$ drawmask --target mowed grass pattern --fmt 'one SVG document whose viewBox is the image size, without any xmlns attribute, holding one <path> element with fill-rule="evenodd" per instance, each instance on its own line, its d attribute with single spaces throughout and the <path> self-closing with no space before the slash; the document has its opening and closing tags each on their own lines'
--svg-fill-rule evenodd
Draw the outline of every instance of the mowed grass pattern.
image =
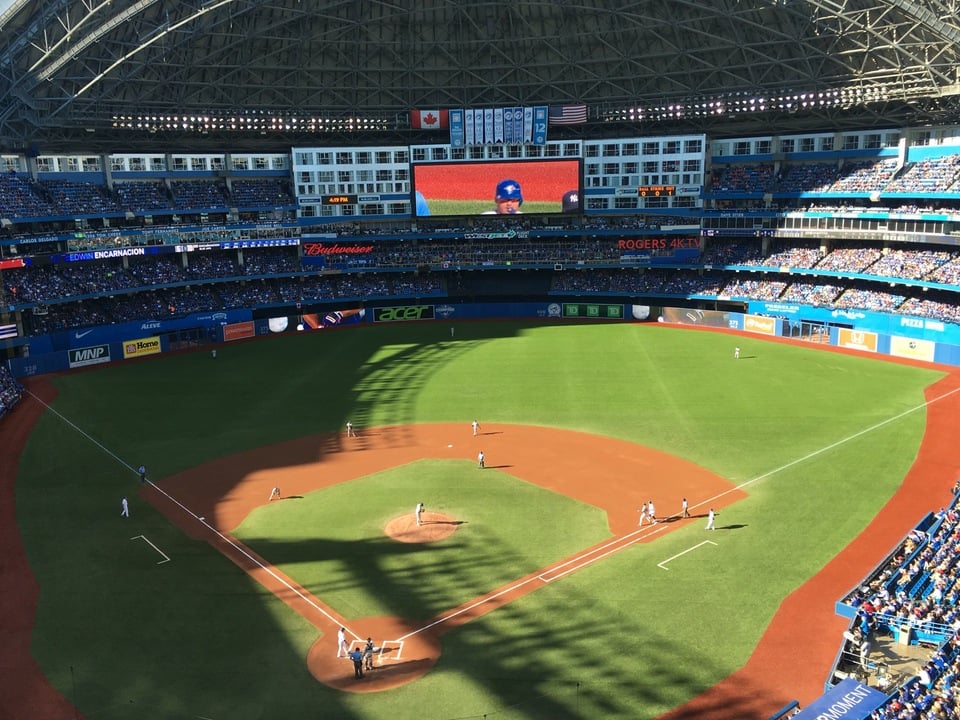
<svg viewBox="0 0 960 720">
<path fill-rule="evenodd" d="M 234 534 L 285 573 L 351 619 L 389 614 L 423 621 L 610 537 L 603 511 L 521 481 L 498 469 L 478 470 L 474 462 L 462 460 L 435 460 L 416 462 L 254 511 Z M 384 536 L 383 527 L 401 513 L 413 514 L 415 504 L 426 499 L 428 512 L 440 512 L 463 523 L 454 535 L 429 545 L 397 543 Z"/>
<path fill-rule="evenodd" d="M 812 348 L 659 326 L 480 323 L 459 324 L 452 342 L 447 323 L 355 328 L 226 346 L 213 361 L 207 353 L 186 354 L 61 376 L 55 410 L 86 434 L 48 413 L 34 432 L 20 465 L 16 501 L 21 534 L 41 590 L 33 652 L 57 689 L 97 720 L 204 716 L 213 720 L 291 717 L 378 718 L 654 718 L 742 666 L 782 599 L 854 538 L 897 488 L 913 459 L 924 429 L 923 390 L 941 373 Z M 699 520 L 651 544 L 634 546 L 444 636 L 441 660 L 424 680 L 388 693 L 358 696 L 331 691 L 310 678 L 303 659 L 316 634 L 309 625 L 204 543 L 190 540 L 137 499 L 136 465 L 145 461 L 153 480 L 249 447 L 341 429 L 348 418 L 359 428 L 421 422 L 461 422 L 466 433 L 474 416 L 484 423 L 531 423 L 614 436 L 683 456 L 746 486 L 750 497 L 721 514 L 715 547 L 685 555 L 665 573 L 655 565 L 704 539 Z M 399 501 L 399 512 L 412 510 L 411 477 L 390 472 L 305 498 L 303 523 L 275 520 L 280 503 L 243 527 L 251 543 L 347 616 L 373 614 L 425 617 L 486 582 L 550 560 L 555 550 L 528 546 L 505 525 L 490 548 L 470 547 L 459 533 L 437 545 L 435 560 L 417 549 L 381 554 L 375 528 Z M 590 509 L 576 508 L 574 527 L 531 528 L 515 517 L 516 532 L 563 535 L 557 555 L 595 536 L 597 519 Z M 500 500 L 515 499 L 518 482 L 503 476 L 477 507 L 464 495 L 449 503 L 470 505 L 470 524 L 481 513 L 509 512 Z M 667 486 L 656 500 L 660 513 L 674 512 L 680 500 Z M 444 485 L 448 467 L 424 468 L 420 479 Z M 130 537 L 144 534 L 173 559 L 164 565 L 148 546 Z M 531 525 L 550 525 L 555 518 L 532 507 Z M 119 498 L 133 496 L 130 520 L 119 518 Z M 324 500 L 345 512 L 325 515 Z M 742 347 L 741 361 L 731 359 L 734 343 Z"/>
</svg>

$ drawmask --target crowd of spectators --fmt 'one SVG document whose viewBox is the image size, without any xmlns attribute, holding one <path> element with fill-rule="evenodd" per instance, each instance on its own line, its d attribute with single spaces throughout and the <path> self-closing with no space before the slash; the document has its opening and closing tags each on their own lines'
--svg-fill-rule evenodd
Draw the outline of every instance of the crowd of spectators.
<svg viewBox="0 0 960 720">
<path fill-rule="evenodd" d="M 747 298 L 757 300 L 775 301 L 782 296 L 788 285 L 787 281 L 778 281 L 742 278 L 738 275 L 727 281 L 720 293 L 721 296 L 733 298 Z"/>
<path fill-rule="evenodd" d="M 711 242 L 701 253 L 699 262 L 705 265 L 720 266 L 733 266 L 737 265 L 750 266 L 762 266 L 764 259 L 760 243 L 755 241 L 735 239 Z"/>
<path fill-rule="evenodd" d="M 230 206 L 229 194 L 225 182 L 219 182 L 199 180 L 189 181 L 170 181 L 170 189 L 174 202 L 174 206 L 179 209 L 190 210 L 225 209 Z"/>
<path fill-rule="evenodd" d="M 905 294 L 897 293 L 866 286 L 861 282 L 845 288 L 840 293 L 833 301 L 833 307 L 848 309 L 857 309 L 888 313 L 896 312 L 906 299 Z"/>
<path fill-rule="evenodd" d="M 912 279 L 921 279 L 927 277 L 941 266 L 959 257 L 955 251 L 928 249 L 917 249 L 889 248 L 867 269 L 867 274 L 876 276 Z"/>
<path fill-rule="evenodd" d="M 44 334 L 69 329 L 126 322 L 169 319 L 194 313 L 297 303 L 316 303 L 338 300 L 359 302 L 375 298 L 410 298 L 443 297 L 446 293 L 445 278 L 437 274 L 371 273 L 317 275 L 258 279 L 242 282 L 226 282 L 187 286 L 181 285 L 49 305 L 41 313 L 32 312 L 25 315 L 26 330 L 31 334 Z"/>
<path fill-rule="evenodd" d="M 295 200 L 291 194 L 286 183 L 276 179 L 238 179 L 232 181 L 230 185 L 230 194 L 234 205 L 241 209 L 248 207 L 265 207 L 290 206 L 296 204 Z"/>
<path fill-rule="evenodd" d="M 886 192 L 922 194 L 934 192 L 945 192 L 955 184 L 960 176 L 960 154 L 956 154 L 924 160 L 910 165 L 885 188 Z"/>
<path fill-rule="evenodd" d="M 870 310 L 914 315 L 954 323 L 960 316 L 960 301 L 950 289 L 960 282 L 960 250 L 884 247 L 871 243 L 827 247 L 814 242 L 749 239 L 710 239 L 700 257 L 672 259 L 669 252 L 623 250 L 615 239 L 586 236 L 578 239 L 433 241 L 391 239 L 374 242 L 361 253 L 344 250 L 322 255 L 323 265 L 302 264 L 296 247 L 230 250 L 138 256 L 7 269 L 2 276 L 8 302 L 15 307 L 39 303 L 52 317 L 37 322 L 34 327 L 67 326 L 79 319 L 77 309 L 67 309 L 73 299 L 88 300 L 104 296 L 146 295 L 146 290 L 172 292 L 179 286 L 203 287 L 207 290 L 154 304 L 142 298 L 115 302 L 124 310 L 115 312 L 110 303 L 94 304 L 79 315 L 88 322 L 117 320 L 139 311 L 154 313 L 174 307 L 179 315 L 193 308 L 206 310 L 325 298 L 402 296 L 408 291 L 443 295 L 447 290 L 442 277 L 467 270 L 502 268 L 534 268 L 550 275 L 548 284 L 555 293 L 581 292 L 682 297 L 714 297 L 789 302 L 826 308 Z M 871 281 L 869 276 L 941 283 L 942 288 Z M 764 272 L 742 277 L 734 268 L 743 266 L 763 268 Z M 336 284 L 316 279 L 333 271 L 341 278 Z M 422 280 L 432 274 L 442 279 L 426 289 Z M 836 274 L 849 272 L 865 276 L 855 279 Z M 253 277 L 271 282 L 250 283 Z"/>
<path fill-rule="evenodd" d="M 960 716 L 958 709 L 960 701 L 960 634 L 957 634 L 941 646 L 919 670 L 916 680 L 898 688 L 885 705 L 871 714 L 868 720 L 957 720 Z"/>
<path fill-rule="evenodd" d="M 953 295 L 936 291 L 931 291 L 921 295 L 917 294 L 909 296 L 897 310 L 901 314 L 938 320 L 955 324 L 960 324 L 960 306 Z"/>
<path fill-rule="evenodd" d="M 140 213 L 173 208 L 172 200 L 165 185 L 159 181 L 125 181 L 114 184 L 114 189 L 118 197 L 118 202 L 123 209 L 136 213 Z"/>
<path fill-rule="evenodd" d="M 5 365 L 0 365 L 0 417 L 12 409 L 20 399 L 22 394 L 22 388 L 16 379 Z"/>
<path fill-rule="evenodd" d="M 829 188 L 828 192 L 843 193 L 869 193 L 882 191 L 893 177 L 898 165 L 898 160 L 891 158 L 882 159 L 847 162 L 842 168 L 839 175 Z"/>
<path fill-rule="evenodd" d="M 0 217 L 14 221 L 25 218 L 68 216 L 72 217 L 117 215 L 127 212 L 140 214 L 161 211 L 176 211 L 186 212 L 216 209 L 223 211 L 229 208 L 264 209 L 292 206 L 296 203 L 285 183 L 273 178 L 234 180 L 230 191 L 224 181 L 200 180 L 178 180 L 166 182 L 159 180 L 117 181 L 111 189 L 107 184 L 61 180 L 32 180 L 14 173 L 0 174 Z"/>
<path fill-rule="evenodd" d="M 844 646 L 841 656 L 841 666 L 869 675 L 876 636 L 880 634 L 895 634 L 922 640 L 934 649 L 928 657 L 920 660 L 916 675 L 901 680 L 897 687 L 889 688 L 886 684 L 889 679 L 878 674 L 876 680 L 889 695 L 888 701 L 870 716 L 872 720 L 915 720 L 922 718 L 957 720 L 958 700 L 956 686 L 960 671 L 960 567 L 958 563 L 960 543 L 960 481 L 954 487 L 954 499 L 950 506 L 939 510 L 931 518 L 922 520 L 854 591 L 841 601 L 857 613 L 849 631 L 844 633 Z"/>
<path fill-rule="evenodd" d="M 41 189 L 36 181 L 26 179 L 15 174 L 7 173 L 0 176 L 0 218 L 10 219 L 14 218 L 47 215 L 52 215 L 49 203 L 44 200 Z"/>
<path fill-rule="evenodd" d="M 807 193 L 847 193 L 866 194 L 883 192 L 917 195 L 932 193 L 957 192 L 960 188 L 960 153 L 901 165 L 897 158 L 866 159 L 847 162 L 840 166 L 829 162 L 785 163 L 776 170 L 769 164 L 718 166 L 714 170 L 707 189 L 710 194 Z M 908 206 L 900 212 L 911 212 Z"/>
<path fill-rule="evenodd" d="M 815 163 L 801 163 L 789 165 L 778 174 L 776 188 L 780 192 L 808 192 L 823 193 L 828 191 L 841 174 L 835 163 L 813 162 Z"/>
<path fill-rule="evenodd" d="M 714 169 L 711 182 L 710 193 L 767 193 L 772 191 L 774 186 L 774 169 L 772 165 L 760 163 L 754 166 L 738 165 L 724 167 L 718 167 Z"/>
<path fill-rule="evenodd" d="M 50 200 L 50 204 L 57 215 L 101 215 L 120 212 L 121 208 L 117 197 L 109 192 L 106 186 L 85 182 L 76 182 L 61 180 L 42 182 L 41 186 Z"/>
<path fill-rule="evenodd" d="M 771 243 L 770 250 L 762 264 L 767 267 L 787 267 L 796 269 L 807 268 L 813 268 L 823 257 L 819 242 L 813 241 L 794 241 L 776 240 Z"/>
<path fill-rule="evenodd" d="M 846 162 L 841 166 L 830 162 L 784 163 L 776 170 L 769 164 L 719 166 L 714 169 L 708 187 L 709 194 L 808 193 L 848 193 L 865 194 L 882 192 L 920 195 L 932 192 L 953 192 L 960 188 L 960 155 L 954 154 L 902 166 L 897 158 L 866 159 Z"/>
<path fill-rule="evenodd" d="M 789 283 L 781 295 L 776 299 L 790 302 L 818 307 L 832 307 L 835 299 L 839 296 L 843 289 L 841 286 L 828 283 L 824 283 L 813 280 L 796 280 Z"/>
<path fill-rule="evenodd" d="M 817 269 L 828 271 L 860 273 L 864 272 L 882 256 L 882 248 L 870 246 L 845 246 L 833 248 L 815 265 Z"/>
</svg>

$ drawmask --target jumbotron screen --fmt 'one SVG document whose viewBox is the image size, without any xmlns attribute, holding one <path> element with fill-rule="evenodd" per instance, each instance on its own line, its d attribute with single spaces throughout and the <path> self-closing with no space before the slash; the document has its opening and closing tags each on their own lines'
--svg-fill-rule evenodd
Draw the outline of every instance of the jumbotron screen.
<svg viewBox="0 0 960 720">
<path fill-rule="evenodd" d="M 531 160 L 525 161 L 418 164 L 413 165 L 414 214 L 418 216 L 456 216 L 491 214 L 526 214 L 577 213 L 581 212 L 580 197 L 581 162 L 578 158 L 557 160 Z"/>
</svg>

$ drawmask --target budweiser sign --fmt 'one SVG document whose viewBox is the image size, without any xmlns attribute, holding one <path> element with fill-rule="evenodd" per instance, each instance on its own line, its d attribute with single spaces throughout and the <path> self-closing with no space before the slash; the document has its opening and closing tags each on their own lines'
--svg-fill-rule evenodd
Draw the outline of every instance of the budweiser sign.
<svg viewBox="0 0 960 720">
<path fill-rule="evenodd" d="M 373 251 L 373 245 L 344 245 L 339 243 L 307 242 L 302 244 L 303 257 L 313 257 L 340 254 L 348 254 L 357 255 L 368 254 Z"/>
</svg>

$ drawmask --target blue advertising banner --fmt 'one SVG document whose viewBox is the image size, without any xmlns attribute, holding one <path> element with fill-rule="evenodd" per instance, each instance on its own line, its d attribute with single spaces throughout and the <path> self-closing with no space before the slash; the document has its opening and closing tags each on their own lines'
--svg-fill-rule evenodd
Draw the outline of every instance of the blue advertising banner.
<svg viewBox="0 0 960 720">
<path fill-rule="evenodd" d="M 828 692 L 806 707 L 797 715 L 793 716 L 792 720 L 863 720 L 886 702 L 888 696 L 877 690 L 850 678 L 842 681 Z"/>
<path fill-rule="evenodd" d="M 750 313 L 778 317 L 797 323 L 801 321 L 823 323 L 827 325 L 847 325 L 863 331 L 869 331 L 890 335 L 901 335 L 906 337 L 930 340 L 941 343 L 960 345 L 960 325 L 953 324 L 930 318 L 924 318 L 895 314 L 889 314 L 866 310 L 824 308 L 788 302 L 750 301 L 748 305 Z"/>
<path fill-rule="evenodd" d="M 61 351 L 115 342 L 119 342 L 148 335 L 158 335 L 169 332 L 199 327 L 211 328 L 252 319 L 251 310 L 242 309 L 217 312 L 195 313 L 182 317 L 165 320 L 147 320 L 59 332 L 51 335 L 51 349 Z"/>
</svg>

